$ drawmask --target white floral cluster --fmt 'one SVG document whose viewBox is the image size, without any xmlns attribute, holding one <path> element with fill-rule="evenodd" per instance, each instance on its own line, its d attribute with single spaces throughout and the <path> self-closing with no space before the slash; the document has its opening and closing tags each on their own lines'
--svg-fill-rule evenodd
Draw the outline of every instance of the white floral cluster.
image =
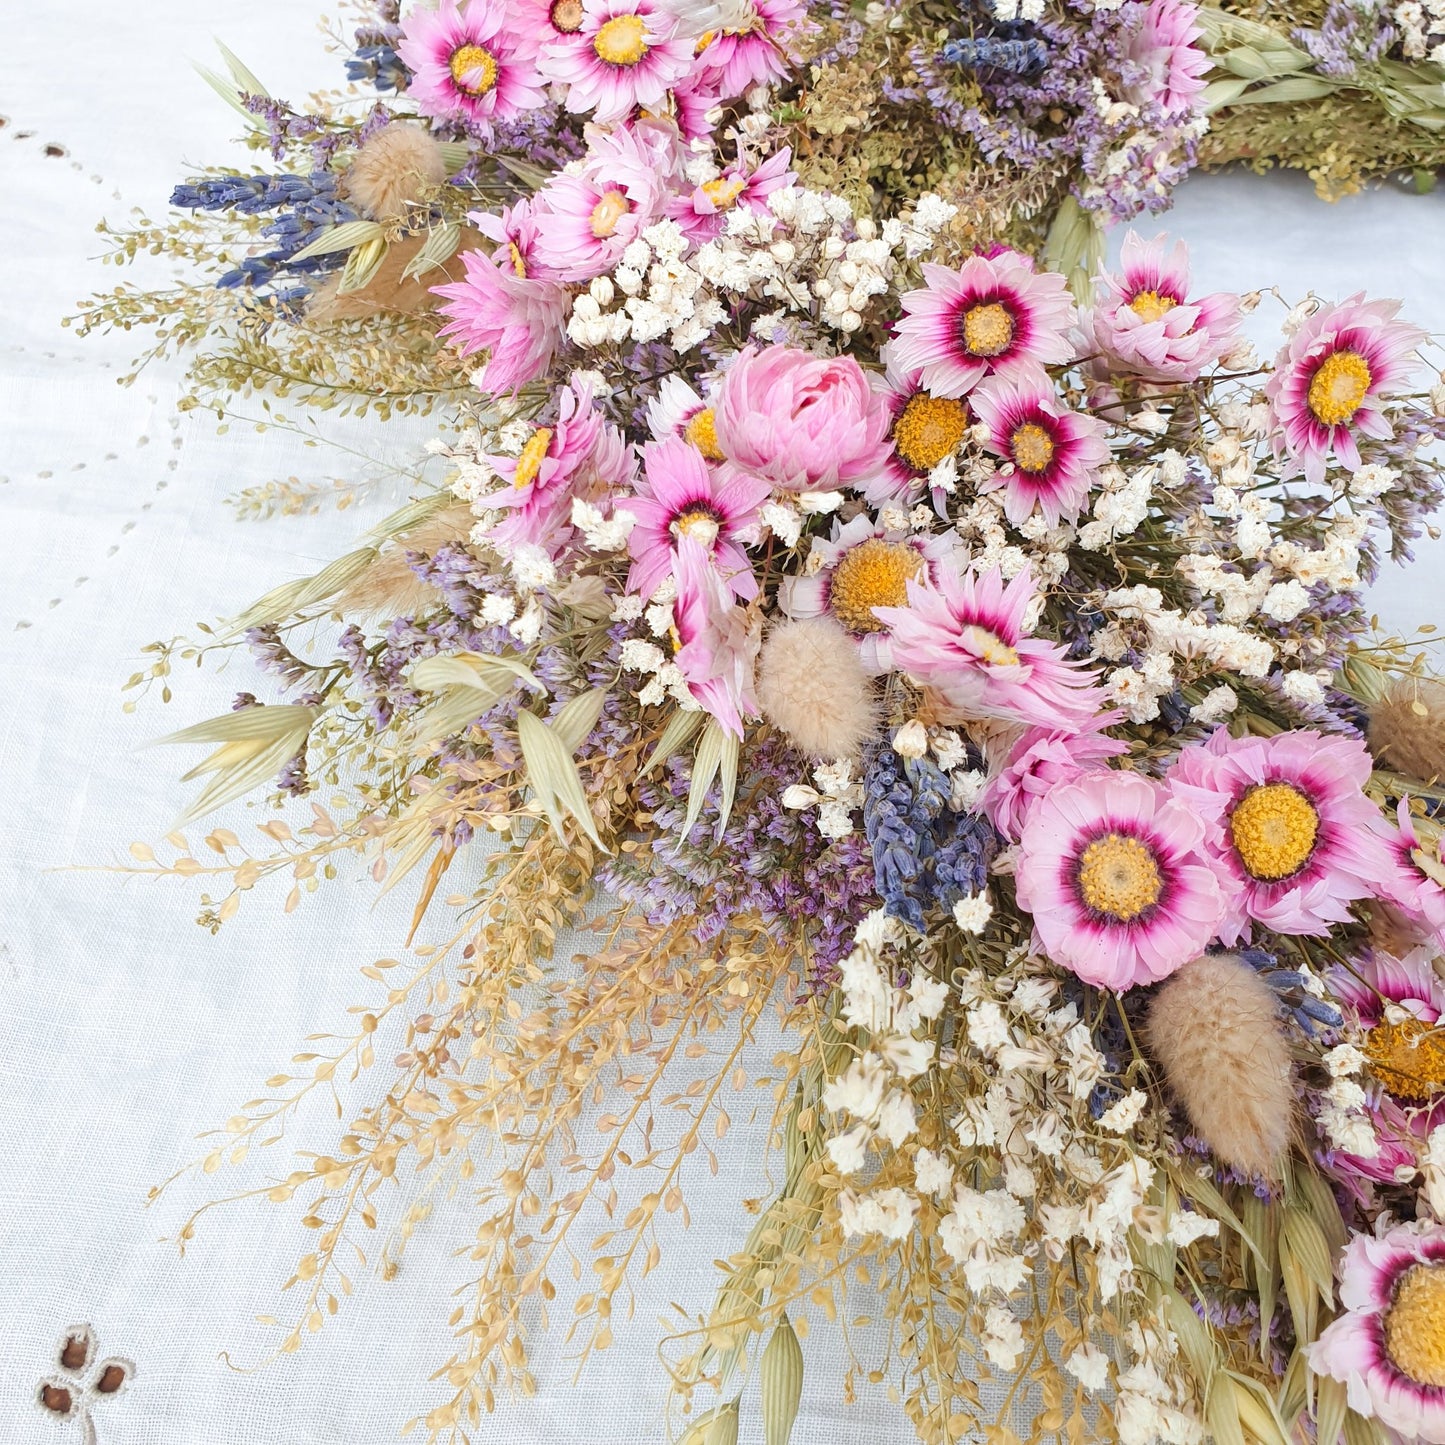
<svg viewBox="0 0 1445 1445">
<path fill-rule="evenodd" d="M 1112 542 L 1131 537 L 1144 522 L 1156 487 L 1167 492 L 1181 485 L 1185 478 L 1186 466 L 1182 455 L 1171 449 L 1162 454 L 1158 462 L 1134 468 L 1130 473 L 1114 463 L 1101 469 L 1097 481 L 1098 489 L 1092 506 L 1092 519 L 1080 527 L 1077 543 L 1086 551 L 1101 551 Z"/>
<path fill-rule="evenodd" d="M 1405 0 L 1393 8 L 1393 17 L 1399 29 L 1404 54 L 1411 59 L 1428 59 L 1437 65 L 1445 66 L 1445 0 Z"/>
<path fill-rule="evenodd" d="M 821 836 L 833 840 L 850 836 L 854 831 L 853 814 L 864 802 L 864 789 L 861 779 L 854 777 L 852 760 L 841 759 L 831 763 L 821 764 L 813 769 L 812 776 L 815 787 L 795 783 L 786 788 L 781 799 L 783 806 L 793 810 L 817 809 L 816 826 Z"/>
</svg>

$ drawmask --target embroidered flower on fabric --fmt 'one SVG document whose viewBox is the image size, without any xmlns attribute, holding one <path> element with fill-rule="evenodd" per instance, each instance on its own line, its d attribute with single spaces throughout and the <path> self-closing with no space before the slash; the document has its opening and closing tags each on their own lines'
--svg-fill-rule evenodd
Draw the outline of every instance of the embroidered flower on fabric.
<svg viewBox="0 0 1445 1445">
<path fill-rule="evenodd" d="M 94 1331 L 86 1324 L 71 1326 L 65 1331 L 56 1355 L 59 1372 L 41 1381 L 36 1392 L 36 1401 L 43 1413 L 58 1421 L 80 1421 L 84 1445 L 95 1445 L 97 1434 L 91 1415 L 91 1406 L 123 1392 L 135 1375 L 135 1364 L 118 1356 L 97 1359 L 98 1349 Z"/>
</svg>

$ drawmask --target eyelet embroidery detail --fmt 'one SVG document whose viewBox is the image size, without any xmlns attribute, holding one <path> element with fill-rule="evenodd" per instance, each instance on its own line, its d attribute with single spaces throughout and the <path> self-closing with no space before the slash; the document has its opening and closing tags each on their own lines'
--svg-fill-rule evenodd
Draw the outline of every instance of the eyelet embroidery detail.
<svg viewBox="0 0 1445 1445">
<path fill-rule="evenodd" d="M 37 1387 L 35 1398 L 40 1411 L 56 1422 L 80 1422 L 84 1445 L 94 1445 L 98 1438 L 91 1414 L 93 1406 L 123 1392 L 135 1376 L 135 1364 L 119 1356 L 97 1359 L 98 1349 L 94 1330 L 82 1323 L 67 1329 L 55 1354 L 59 1373 L 42 1380 Z"/>
</svg>

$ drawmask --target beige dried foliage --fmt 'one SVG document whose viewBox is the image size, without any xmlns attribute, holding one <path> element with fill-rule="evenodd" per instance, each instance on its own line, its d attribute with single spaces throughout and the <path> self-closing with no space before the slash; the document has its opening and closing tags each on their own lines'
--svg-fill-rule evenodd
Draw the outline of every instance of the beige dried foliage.
<svg viewBox="0 0 1445 1445">
<path fill-rule="evenodd" d="M 362 319 L 383 314 L 418 315 L 436 310 L 440 300 L 431 289 L 464 278 L 463 252 L 481 246 L 483 237 L 471 227 L 463 227 L 457 251 L 447 260 L 416 277 L 402 274 L 427 241 L 426 234 L 405 237 L 390 244 L 378 271 L 365 286 L 345 293 L 339 292 L 340 276 L 335 274 L 316 290 L 306 309 L 306 319 L 316 326 L 329 327 L 344 321 Z"/>
<path fill-rule="evenodd" d="M 1368 738 L 1371 751 L 1381 766 L 1428 783 L 1445 779 L 1445 682 L 1430 677 L 1402 676 L 1393 680 L 1385 697 L 1369 711 Z"/>
<path fill-rule="evenodd" d="M 337 599 L 337 608 L 347 614 L 390 617 L 413 615 L 438 602 L 440 595 L 435 588 L 418 577 L 407 562 L 408 553 L 418 553 L 430 557 L 447 544 L 466 539 L 475 518 L 466 504 L 458 502 L 431 515 L 383 549 L 367 569 L 352 581 Z"/>
<path fill-rule="evenodd" d="M 829 759 L 854 758 L 877 729 L 877 706 L 870 681 L 860 661 L 856 644 L 836 621 L 828 617 L 786 620 L 773 628 L 761 652 L 758 674 L 758 695 L 763 715 L 807 755 Z"/>
<path fill-rule="evenodd" d="M 1278 1003 L 1269 986 L 1236 954 L 1197 957 L 1164 983 L 1149 1009 L 1145 1036 L 1170 1086 L 1194 1128 L 1220 1160 L 1250 1174 L 1277 1179 L 1294 1131 L 1294 1094 L 1288 1045 L 1282 1028 Z"/>
<path fill-rule="evenodd" d="M 437 141 L 423 126 L 392 122 L 362 145 L 345 175 L 344 192 L 369 218 L 383 222 L 404 219 L 409 206 L 417 205 L 446 181 L 446 165 Z"/>
</svg>

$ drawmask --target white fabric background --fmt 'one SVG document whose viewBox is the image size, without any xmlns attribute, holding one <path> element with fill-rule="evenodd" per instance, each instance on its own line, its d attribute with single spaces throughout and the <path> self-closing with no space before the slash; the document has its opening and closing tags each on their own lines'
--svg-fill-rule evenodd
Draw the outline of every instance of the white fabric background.
<svg viewBox="0 0 1445 1445">
<path fill-rule="evenodd" d="M 254 1363 L 271 1336 L 251 1320 L 268 1310 L 304 1241 L 289 1212 L 257 1206 L 212 1219 L 184 1260 L 163 1240 L 220 1180 L 184 1185 L 148 1211 L 145 1191 L 194 1153 L 194 1134 L 225 1119 L 309 1032 L 340 1024 L 343 1005 L 362 996 L 356 967 L 399 946 L 408 905 L 402 896 L 380 902 L 359 869 L 283 918 L 280 892 L 255 896 L 217 938 L 194 925 L 200 889 L 72 868 L 122 859 L 129 840 L 162 835 L 182 805 L 178 752 L 137 753 L 146 738 L 222 709 L 249 680 L 244 667 L 180 677 L 178 703 L 123 716 L 119 688 L 145 642 L 239 607 L 279 579 L 312 571 L 397 498 L 383 493 L 359 511 L 257 525 L 235 523 L 221 498 L 270 477 L 341 475 L 348 462 L 277 433 L 216 435 L 210 418 L 174 415 L 175 379 L 159 370 L 128 391 L 113 385 L 135 339 L 80 340 L 57 325 L 79 295 L 120 278 L 95 264 L 94 220 L 141 204 L 157 215 L 185 165 L 224 158 L 233 118 L 188 69 L 219 34 L 282 96 L 299 97 L 337 74 L 315 35 L 313 7 L 298 0 L 155 0 L 130 8 L 93 0 L 10 7 L 0 112 L 0 800 L 0 1443 L 80 1439 L 42 1416 L 31 1400 L 67 1324 L 93 1322 L 103 1350 L 138 1362 L 134 1389 L 96 1409 L 100 1439 L 114 1445 L 380 1443 L 440 1398 L 424 1379 L 448 1352 L 448 1292 L 468 1277 L 451 1253 L 472 1231 L 463 1203 L 438 1211 L 392 1284 L 365 1277 L 356 1298 L 301 1352 L 252 1375 L 233 1372 L 219 1356 Z M 1445 201 L 1386 190 L 1325 208 L 1300 178 L 1192 180 L 1167 224 L 1192 243 L 1200 286 L 1401 296 L 1414 320 L 1445 333 Z M 710 1261 L 739 1246 L 748 1225 L 738 1201 L 765 1193 L 762 1118 L 729 1136 L 718 1181 L 697 1180 L 691 1233 L 677 1230 L 619 1345 L 575 1379 L 565 1349 L 537 1338 L 538 1400 L 505 1405 L 478 1433 L 486 1441 L 649 1442 L 665 1439 L 656 1322 L 670 1301 L 705 1309 L 717 1281 Z M 849 1410 L 838 1403 L 842 1367 L 836 1339 L 817 1334 L 806 1347 L 808 1378 L 796 1442 L 906 1442 L 912 1432 L 880 1389 Z M 1445 546 L 1431 547 L 1426 564 L 1378 589 L 1385 621 L 1403 628 L 1445 612 Z M 347 432 L 378 459 L 406 454 L 425 427 Z M 1266 305 L 1255 320 L 1262 341 L 1280 313 Z M 291 1136 L 320 1146 L 327 1120 Z M 744 1422 L 744 1441 L 762 1439 L 755 1411 Z"/>
</svg>

